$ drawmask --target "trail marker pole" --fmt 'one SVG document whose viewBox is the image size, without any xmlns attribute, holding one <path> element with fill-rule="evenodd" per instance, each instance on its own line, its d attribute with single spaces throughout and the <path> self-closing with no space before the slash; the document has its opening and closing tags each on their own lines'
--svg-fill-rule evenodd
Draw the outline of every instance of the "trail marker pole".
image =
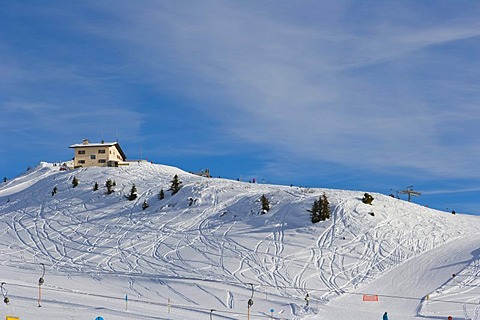
<svg viewBox="0 0 480 320">
<path fill-rule="evenodd" d="M 38 302 L 38 307 L 41 307 L 41 286 L 39 283 L 39 287 Z"/>
<path fill-rule="evenodd" d="M 251 285 L 252 294 L 251 292 L 251 298 L 248 300 L 247 305 L 247 320 L 250 320 L 250 309 L 253 304 L 253 300 L 254 290 L 253 285 L 252 283 L 248 283 Z"/>
<path fill-rule="evenodd" d="M 128 295 L 125 295 L 125 310 L 128 311 Z"/>
<path fill-rule="evenodd" d="M 43 268 L 43 272 L 41 277 L 39 279 L 38 284 L 39 288 L 38 303 L 38 307 L 41 307 L 41 287 L 44 283 L 45 269 L 45 265 L 43 263 L 39 263 L 41 264 Z"/>
<path fill-rule="evenodd" d="M 210 312 L 210 320 L 212 320 L 212 315 L 215 310 L 213 309 L 211 309 Z"/>
<path fill-rule="evenodd" d="M 253 304 L 253 300 L 251 299 L 249 299 L 247 303 L 247 320 L 251 319 L 250 318 L 250 309 Z"/>
<path fill-rule="evenodd" d="M 170 298 L 168 298 L 167 302 L 167 306 L 168 314 L 170 314 Z"/>
<path fill-rule="evenodd" d="M 8 305 L 10 301 L 9 300 L 8 295 L 7 297 L 8 293 L 7 290 L 4 288 L 5 282 L 2 282 L 0 286 L 0 290 L 2 294 L 4 297 L 4 303 Z"/>
<path fill-rule="evenodd" d="M 273 319 L 273 317 L 274 309 L 272 309 L 274 308 L 270 309 L 270 314 L 271 312 L 270 318 Z"/>
</svg>

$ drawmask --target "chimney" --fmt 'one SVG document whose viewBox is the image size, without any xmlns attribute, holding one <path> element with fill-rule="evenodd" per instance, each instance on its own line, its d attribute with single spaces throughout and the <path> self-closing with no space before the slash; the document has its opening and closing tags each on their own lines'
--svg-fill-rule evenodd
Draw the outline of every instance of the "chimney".
<svg viewBox="0 0 480 320">
<path fill-rule="evenodd" d="M 83 139 L 82 144 L 85 145 L 89 144 L 89 139 Z"/>
</svg>

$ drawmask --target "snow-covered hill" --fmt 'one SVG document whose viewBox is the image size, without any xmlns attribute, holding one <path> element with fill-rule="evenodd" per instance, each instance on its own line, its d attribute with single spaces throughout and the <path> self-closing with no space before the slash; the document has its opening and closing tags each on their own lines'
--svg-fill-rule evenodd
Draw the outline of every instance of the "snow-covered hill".
<svg viewBox="0 0 480 320">
<path fill-rule="evenodd" d="M 372 206 L 361 202 L 364 192 L 278 186 L 195 176 L 173 167 L 140 162 L 117 168 L 91 168 L 63 171 L 51 164 L 43 163 L 18 178 L 0 184 L 0 268 L 3 293 L 11 302 L 2 306 L 2 312 L 26 319 L 95 319 L 98 315 L 106 319 L 246 319 L 380 319 L 384 311 L 388 311 L 391 319 L 445 319 L 449 314 L 461 319 L 479 319 L 480 299 L 480 216 L 452 215 L 375 193 Z M 323 192 L 331 204 L 332 218 L 312 225 L 307 211 Z M 179 176 L 183 188 L 174 196 L 168 190 L 175 173 Z M 262 215 L 260 199 L 264 194 L 270 202 L 271 210 Z M 115 192 L 107 196 L 104 185 L 108 178 L 116 182 Z M 131 202 L 125 198 L 134 183 L 138 191 L 138 198 Z M 363 302 L 363 294 L 378 297 L 378 301 Z M 43 276 L 46 282 L 39 290 L 38 279 Z M 158 197 L 161 188 L 166 192 L 164 200 Z M 72 181 L 75 176 L 80 184 L 73 189 Z M 150 206 L 143 211 L 142 204 L 146 199 Z M 249 310 L 246 305 L 249 299 L 255 301 Z M 99 185 L 98 191 L 92 190 L 96 181 Z M 307 293 L 310 298 L 308 308 L 305 299 Z M 52 196 L 54 186 L 59 190 Z"/>
</svg>

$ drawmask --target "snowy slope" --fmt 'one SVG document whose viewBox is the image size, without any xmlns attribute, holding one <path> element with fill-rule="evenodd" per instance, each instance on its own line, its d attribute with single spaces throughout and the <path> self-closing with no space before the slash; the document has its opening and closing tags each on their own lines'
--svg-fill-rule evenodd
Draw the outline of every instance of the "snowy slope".
<svg viewBox="0 0 480 320">
<path fill-rule="evenodd" d="M 58 317 L 73 319 L 94 319 L 98 316 L 109 319 L 194 319 L 210 317 L 217 319 L 245 319 L 249 311 L 251 319 L 368 319 L 380 318 L 387 309 L 391 319 L 446 319 L 447 315 L 474 319 L 480 303 L 480 219 L 476 216 L 448 214 L 375 193 L 372 206 L 361 203 L 363 192 L 278 186 L 199 177 L 172 167 L 141 162 L 118 168 L 93 168 L 59 171 L 59 167 L 44 162 L 24 175 L 0 185 L 0 247 L 3 288 L 11 303 L 3 306 L 2 312 L 26 319 L 44 319 Z M 331 219 L 314 225 L 310 223 L 308 210 L 323 192 L 329 197 L 332 213 Z M 175 173 L 179 175 L 183 188 L 173 196 L 168 190 Z M 272 209 L 266 214 L 261 214 L 260 196 L 266 194 Z M 107 178 L 116 181 L 115 193 L 106 195 L 104 185 Z M 133 202 L 125 199 L 134 183 L 140 195 Z M 46 271 L 40 302 L 37 280 L 42 274 L 44 264 Z M 378 302 L 362 302 L 363 293 L 378 295 Z M 254 305 L 248 311 L 247 302 L 253 292 Z M 71 187 L 74 176 L 81 182 L 76 188 Z M 165 199 L 157 199 L 160 189 L 165 191 Z M 307 293 L 311 296 L 308 309 L 304 299 Z M 100 185 L 99 191 L 92 191 L 95 181 Z M 151 206 L 142 211 L 144 199 Z M 51 195 L 54 185 L 59 191 Z"/>
</svg>

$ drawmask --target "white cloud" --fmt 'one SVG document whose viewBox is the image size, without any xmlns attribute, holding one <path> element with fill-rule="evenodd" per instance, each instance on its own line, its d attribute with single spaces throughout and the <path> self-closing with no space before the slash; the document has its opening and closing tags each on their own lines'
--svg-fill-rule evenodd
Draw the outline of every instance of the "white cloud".
<svg viewBox="0 0 480 320">
<path fill-rule="evenodd" d="M 471 187 L 469 188 L 460 188 L 446 189 L 430 190 L 422 192 L 423 195 L 432 195 L 451 194 L 464 193 L 479 192 L 480 190 L 480 188 L 478 187 Z"/>
<path fill-rule="evenodd" d="M 371 24 L 364 25 L 368 32 L 361 34 L 351 31 L 356 25 L 343 26 L 334 21 L 320 28 L 316 25 L 269 14 L 269 8 L 256 8 L 252 10 L 245 6 L 217 2 L 185 5 L 129 6 L 127 14 L 116 8 L 110 8 L 124 25 L 114 24 L 115 34 L 105 34 L 106 28 L 100 29 L 101 35 L 122 41 L 134 57 L 141 57 L 143 67 L 151 69 L 151 75 L 161 86 L 168 85 L 167 81 L 177 77 L 186 84 L 177 89 L 198 99 L 201 107 L 225 124 L 224 129 L 235 137 L 257 144 L 269 145 L 272 149 L 298 156 L 331 161 L 346 165 L 356 165 L 359 161 L 367 167 L 390 167 L 411 168 L 439 175 L 471 175 L 469 168 L 476 160 L 468 157 L 461 162 L 450 151 L 466 153 L 474 157 L 479 155 L 477 150 L 473 152 L 469 143 L 462 147 L 444 143 L 440 139 L 446 123 L 452 119 L 452 112 L 433 105 L 410 82 L 416 81 L 415 72 L 401 68 L 410 62 L 413 69 L 419 62 L 415 53 L 430 47 L 476 37 L 479 33 L 477 23 L 468 21 L 451 21 L 447 24 L 433 22 L 417 25 L 387 23 L 379 27 Z M 456 105 L 459 115 L 453 116 L 456 125 L 462 125 L 463 105 Z M 386 73 L 397 81 L 391 86 L 380 78 Z M 329 12 L 319 12 L 319 20 Z M 377 72 L 374 76 L 366 76 L 370 72 Z M 222 99 L 220 103 L 211 99 Z"/>
<path fill-rule="evenodd" d="M 23 141 L 26 145 L 39 143 L 43 135 L 45 141 L 57 141 L 60 139 L 67 138 L 79 140 L 85 137 L 84 135 L 93 134 L 100 138 L 102 131 L 110 139 L 115 139 L 115 132 L 121 131 L 126 136 L 133 137 L 137 135 L 143 119 L 142 115 L 135 111 L 131 111 L 123 107 L 117 107 L 110 110 L 102 106 L 88 105 L 84 105 L 73 103 L 67 106 L 38 102 L 17 102 L 11 103 L 4 103 L 2 109 L 2 121 L 0 121 L 0 130 L 3 132 L 6 139 L 10 137 L 28 137 Z M 76 142 L 71 139 L 71 143 Z"/>
<path fill-rule="evenodd" d="M 113 6 L 105 1 L 87 4 L 95 12 L 95 16 L 73 15 L 69 17 L 74 32 L 103 42 L 119 55 L 126 69 L 114 64 L 115 71 L 100 73 L 100 83 L 109 77 L 133 77 L 140 83 L 156 86 L 158 92 L 186 96 L 208 117 L 222 124 L 220 135 L 228 134 L 231 140 L 266 146 L 270 151 L 300 159 L 308 158 L 350 166 L 361 166 L 373 170 L 398 168 L 440 176 L 470 176 L 480 152 L 474 126 L 469 119 L 478 119 L 480 115 L 472 101 L 479 96 L 479 88 L 460 76 L 455 80 L 434 74 L 435 70 L 422 68 L 441 66 L 447 75 L 453 63 L 447 50 L 462 40 L 476 42 L 479 32 L 477 20 L 453 16 L 441 19 L 429 12 L 429 20 L 407 4 L 385 4 L 357 11 L 348 5 L 302 3 L 300 8 L 290 4 L 239 4 L 228 2 L 164 2 L 147 4 L 132 1 Z M 85 86 L 94 87 L 97 81 L 83 75 L 80 69 L 64 76 L 79 82 L 85 81 Z M 138 128 L 143 110 L 131 111 L 121 108 L 119 118 L 134 118 L 133 126 Z M 461 101 L 457 95 L 467 89 L 472 97 L 468 101 Z M 455 133 L 456 141 L 447 141 L 451 133 Z M 445 107 L 445 99 L 450 99 L 451 108 Z M 445 52 L 434 49 L 445 45 Z M 403 20 L 395 16 L 399 9 Z"/>
</svg>

